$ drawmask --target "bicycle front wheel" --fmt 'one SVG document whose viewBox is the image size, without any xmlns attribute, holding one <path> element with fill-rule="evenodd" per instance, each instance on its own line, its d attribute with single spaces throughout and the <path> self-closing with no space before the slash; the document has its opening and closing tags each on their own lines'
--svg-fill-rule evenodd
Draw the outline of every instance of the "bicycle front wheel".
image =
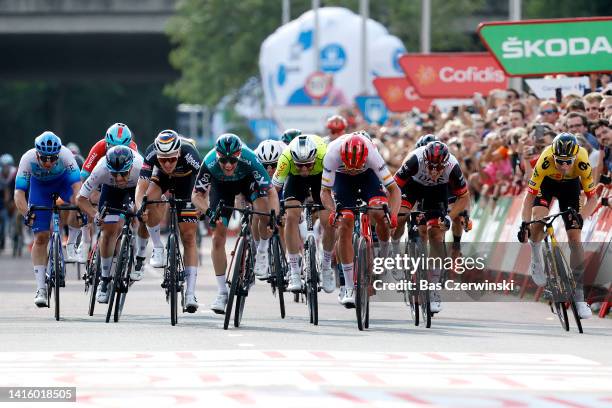
<svg viewBox="0 0 612 408">
<path fill-rule="evenodd" d="M 305 256 L 308 263 L 306 266 L 306 283 L 307 299 L 310 317 L 310 322 L 315 325 L 318 325 L 318 275 L 316 259 L 316 245 L 314 237 L 310 236 L 307 241 L 307 246 Z"/>
<path fill-rule="evenodd" d="M 61 283 L 63 278 L 62 273 L 62 268 L 61 255 L 60 251 L 62 250 L 60 238 L 58 234 L 55 234 L 53 240 L 54 238 L 53 247 L 53 266 L 54 288 L 55 292 L 54 297 L 55 305 L 55 317 L 56 321 L 60 321 L 60 291 Z"/>
<path fill-rule="evenodd" d="M 355 253 L 357 270 L 355 271 L 357 278 L 355 305 L 357 321 L 359 330 L 362 331 L 368 327 L 368 319 L 369 295 L 368 291 L 369 285 L 369 279 L 367 256 L 367 241 L 362 237 L 358 239 L 357 250 Z"/>
<path fill-rule="evenodd" d="M 117 295 L 115 299 L 114 312 L 113 318 L 114 322 L 118 322 L 121 315 L 128 289 L 128 285 L 129 273 L 128 269 L 129 263 L 129 249 L 130 243 L 127 236 L 123 236 L 121 239 L 119 257 L 116 266 L 115 278 L 117 283 L 116 287 Z"/>
<path fill-rule="evenodd" d="M 281 259 L 282 248 L 280 246 L 280 241 L 278 237 L 274 235 L 271 240 L 272 250 L 272 263 L 276 289 L 278 294 L 281 318 L 285 319 L 285 308 L 284 297 L 285 283 L 284 279 L 285 273 Z"/>
<path fill-rule="evenodd" d="M 579 333 L 583 333 L 580 315 L 579 317 L 575 297 L 575 287 L 576 285 L 573 276 L 571 275 L 572 271 L 568 267 L 559 247 L 555 246 L 553 249 L 554 256 L 557 267 L 557 271 L 561 282 L 562 290 L 566 295 L 572 311 Z M 567 310 L 565 313 L 566 317 L 565 318 L 567 327 L 566 331 L 569 331 L 569 320 L 567 317 Z"/>
<path fill-rule="evenodd" d="M 96 302 L 97 290 L 100 280 L 100 254 L 96 244 L 96 248 L 87 266 L 87 278 L 90 292 L 89 301 L 89 305 L 88 312 L 89 316 L 93 316 L 94 311 Z"/>
<path fill-rule="evenodd" d="M 170 234 L 168 238 L 167 249 L 167 260 L 166 264 L 167 272 L 167 289 L 169 292 L 169 297 L 171 321 L 171 325 L 174 326 L 178 323 L 177 283 L 178 278 L 177 263 L 177 247 L 178 243 L 174 234 Z"/>
<path fill-rule="evenodd" d="M 224 324 L 224 330 L 228 329 L 231 316 L 231 313 L 234 302 L 234 298 L 238 292 L 240 279 L 243 265 L 245 261 L 244 257 L 246 240 L 244 237 L 240 237 L 238 245 L 237 245 L 233 260 L 233 268 L 228 299 L 226 306 Z"/>
</svg>

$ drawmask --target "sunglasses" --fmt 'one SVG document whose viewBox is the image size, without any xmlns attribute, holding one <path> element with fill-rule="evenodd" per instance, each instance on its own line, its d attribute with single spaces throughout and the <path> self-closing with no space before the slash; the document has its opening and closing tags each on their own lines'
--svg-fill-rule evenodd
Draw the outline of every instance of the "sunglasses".
<svg viewBox="0 0 612 408">
<path fill-rule="evenodd" d="M 226 163 L 235 164 L 238 162 L 238 158 L 237 157 L 227 156 L 223 156 L 218 158 L 218 162 L 222 164 L 228 164 Z"/>
<path fill-rule="evenodd" d="M 308 168 L 313 166 L 314 164 L 314 162 L 309 162 L 311 163 L 300 163 L 302 164 L 295 163 L 296 167 L 299 168 Z"/>
<path fill-rule="evenodd" d="M 43 156 L 39 155 L 38 157 L 41 162 L 54 162 L 58 160 L 58 155 Z"/>
<path fill-rule="evenodd" d="M 113 177 L 117 177 L 120 176 L 124 178 L 125 178 L 129 175 L 129 171 L 124 171 L 120 172 L 111 172 L 111 174 Z"/>
<path fill-rule="evenodd" d="M 559 112 L 556 110 L 544 110 L 540 112 L 543 114 L 553 114 Z"/>
<path fill-rule="evenodd" d="M 168 164 L 177 162 L 178 161 L 178 157 L 158 157 L 158 162 L 159 160 L 160 164 L 164 163 L 168 163 Z"/>
<path fill-rule="evenodd" d="M 555 162 L 560 165 L 572 165 L 575 159 L 573 158 L 567 159 L 555 158 Z"/>
</svg>

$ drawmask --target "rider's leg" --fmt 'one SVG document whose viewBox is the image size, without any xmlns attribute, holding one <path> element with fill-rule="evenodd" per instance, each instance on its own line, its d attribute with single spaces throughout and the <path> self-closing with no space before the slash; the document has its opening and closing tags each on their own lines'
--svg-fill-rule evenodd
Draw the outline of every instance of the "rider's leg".
<svg viewBox="0 0 612 408">
<path fill-rule="evenodd" d="M 34 272 L 37 283 L 37 289 L 45 289 L 45 272 L 47 261 L 47 248 L 50 236 L 50 231 L 40 231 L 34 233 L 34 238 L 31 255 Z"/>
</svg>

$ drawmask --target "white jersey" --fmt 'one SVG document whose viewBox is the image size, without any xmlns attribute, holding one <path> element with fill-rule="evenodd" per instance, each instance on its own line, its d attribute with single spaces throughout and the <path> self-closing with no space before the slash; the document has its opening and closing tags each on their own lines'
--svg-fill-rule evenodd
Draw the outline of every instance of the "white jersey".
<svg viewBox="0 0 612 408">
<path fill-rule="evenodd" d="M 80 181 L 79 168 L 72 152 L 64 146 L 62 146 L 58 155 L 58 159 L 50 169 L 46 169 L 39 164 L 37 157 L 36 149 L 30 149 L 21 157 L 16 177 L 16 189 L 25 191 L 29 190 L 30 178 L 34 178 L 42 182 L 49 182 L 57 179 L 67 174 L 69 184 L 73 184 Z"/>
<path fill-rule="evenodd" d="M 368 150 L 368 154 L 366 162 L 363 168 L 359 170 L 347 170 L 342 162 L 340 150 L 343 141 L 351 135 L 345 135 L 329 143 L 323 163 L 322 186 L 329 188 L 333 187 L 335 180 L 336 172 L 354 175 L 362 173 L 370 169 L 377 175 L 382 184 L 386 187 L 395 182 L 384 160 L 378 151 L 377 147 L 371 141 L 364 137 L 361 137 L 365 144 Z"/>
<path fill-rule="evenodd" d="M 106 157 L 102 157 L 98 162 L 92 172 L 83 184 L 78 195 L 89 198 L 92 192 L 98 189 L 99 186 L 106 185 L 113 187 L 125 189 L 130 188 L 134 188 L 137 184 L 140 172 L 143 165 L 143 157 L 138 153 L 134 151 L 134 158 L 132 166 L 129 173 L 127 184 L 119 187 L 107 167 L 107 162 Z"/>
</svg>

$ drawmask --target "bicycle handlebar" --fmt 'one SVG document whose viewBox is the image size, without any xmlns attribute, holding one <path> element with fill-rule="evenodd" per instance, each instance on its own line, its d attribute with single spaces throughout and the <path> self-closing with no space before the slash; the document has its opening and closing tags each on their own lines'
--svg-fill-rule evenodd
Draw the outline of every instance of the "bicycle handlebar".
<svg viewBox="0 0 612 408">
<path fill-rule="evenodd" d="M 540 223 L 546 225 L 550 224 L 555 221 L 554 220 L 560 216 L 562 216 L 569 213 L 572 217 L 576 217 L 578 215 L 577 211 L 573 208 L 572 209 L 571 207 L 566 210 L 563 211 L 556 214 L 550 215 L 547 216 L 537 220 L 533 220 L 525 223 L 525 225 L 529 225 L 537 223 Z"/>
</svg>

